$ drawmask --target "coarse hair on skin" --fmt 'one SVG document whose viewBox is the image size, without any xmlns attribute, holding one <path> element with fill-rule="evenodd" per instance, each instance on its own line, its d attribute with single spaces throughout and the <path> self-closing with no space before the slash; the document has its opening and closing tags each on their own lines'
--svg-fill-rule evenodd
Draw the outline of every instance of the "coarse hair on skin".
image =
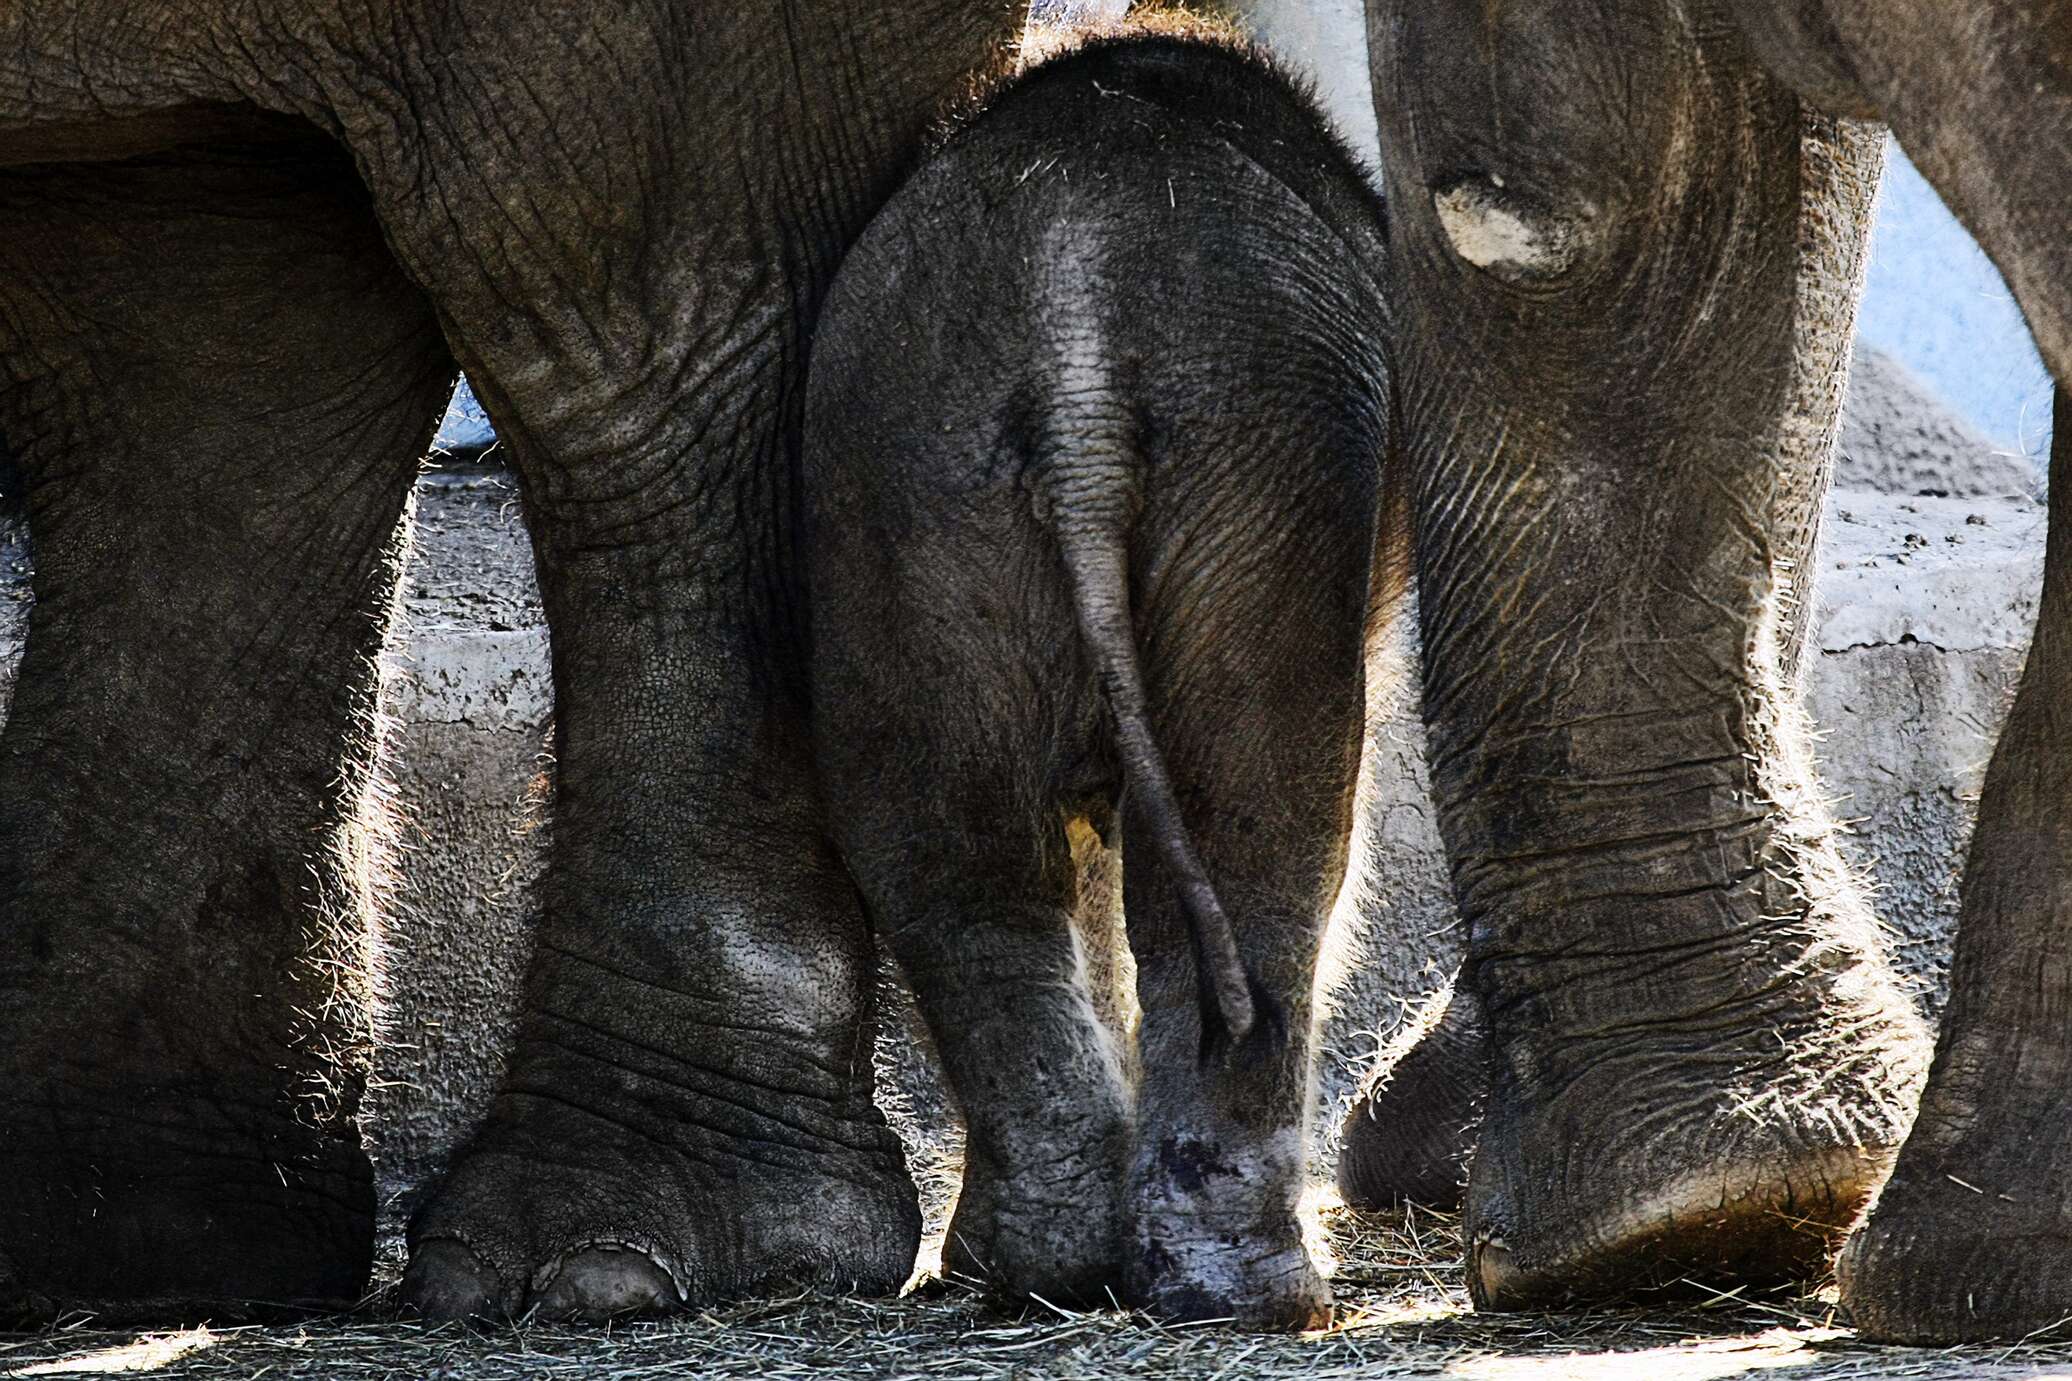
<svg viewBox="0 0 2072 1381">
<path fill-rule="evenodd" d="M 1017 48 L 1005 49 L 994 69 L 974 74 L 963 93 L 949 101 L 920 157 L 932 160 L 985 124 L 990 113 L 1015 103 L 1022 90 L 1054 80 L 1064 87 L 1084 79 L 1106 93 L 1110 82 L 1190 119 L 1215 123 L 1228 140 L 1242 149 L 1257 138 L 1276 160 L 1294 150 L 1289 187 L 1342 235 L 1356 240 L 1385 230 L 1388 218 L 1377 175 L 1326 115 L 1311 79 L 1284 66 L 1233 23 L 1172 5 L 1154 3 L 1116 21 L 1030 26 Z M 1355 176 L 1342 182 L 1331 168 L 1349 168 Z"/>
<path fill-rule="evenodd" d="M 1014 87 L 1045 66 L 1081 54 L 1157 39 L 1218 50 L 1264 71 L 1293 89 L 1303 107 L 1320 112 L 1313 81 L 1287 68 L 1232 20 L 1199 12 L 1166 0 L 1135 4 L 1125 17 L 1074 22 L 1033 22 L 1027 26 L 1018 42 L 1004 51 L 997 63 L 972 75 L 965 89 L 948 105 L 928 142 L 928 154 L 935 152 Z M 1319 112 L 1316 117 L 1331 140 L 1365 175 L 1370 172 Z"/>
<path fill-rule="evenodd" d="M 331 785 L 333 823 L 308 866 L 308 888 L 319 916 L 310 947 L 296 959 L 294 980 L 303 995 L 290 1041 L 303 1059 L 297 1095 L 306 1118 L 318 1126 L 348 1125 L 359 1116 L 373 1074 L 375 1048 L 399 1042 L 387 1000 L 387 955 L 392 931 L 408 932 L 398 868 L 404 821 L 392 765 L 397 725 L 385 708 L 395 671 L 387 652 L 397 651 L 406 632 L 401 575 L 412 559 L 417 498 L 413 490 L 397 528 L 381 557 L 389 594 L 383 650 L 376 652 L 355 711 L 339 775 Z"/>
</svg>

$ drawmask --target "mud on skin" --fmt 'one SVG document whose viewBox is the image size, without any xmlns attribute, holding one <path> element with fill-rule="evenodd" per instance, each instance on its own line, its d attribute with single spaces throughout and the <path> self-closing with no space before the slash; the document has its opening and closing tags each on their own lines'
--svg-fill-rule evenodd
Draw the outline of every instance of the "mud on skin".
<svg viewBox="0 0 2072 1381">
<path fill-rule="evenodd" d="M 1236 48 L 1168 35 L 1104 40 L 1038 68 L 970 117 L 874 223 L 838 277 L 816 338 L 805 450 L 818 756 L 844 856 L 915 988 L 969 1128 L 970 1154 L 945 1260 L 1007 1294 L 1102 1304 L 1111 1291 L 1171 1320 L 1222 1318 L 1263 1330 L 1311 1327 L 1330 1318 L 1330 1298 L 1296 1225 L 1311 1074 L 1311 993 L 1322 932 L 1345 869 L 1363 721 L 1367 635 L 1398 586 L 1379 479 L 1389 409 L 1379 210 L 1348 157 L 1286 82 Z M 1114 897 L 1079 895 L 1076 846 L 1123 852 L 1122 902 L 1143 1017 L 1136 1038 L 1101 1021 L 1077 936 Z M 1243 968 L 1221 967 L 1230 934 Z"/>
</svg>

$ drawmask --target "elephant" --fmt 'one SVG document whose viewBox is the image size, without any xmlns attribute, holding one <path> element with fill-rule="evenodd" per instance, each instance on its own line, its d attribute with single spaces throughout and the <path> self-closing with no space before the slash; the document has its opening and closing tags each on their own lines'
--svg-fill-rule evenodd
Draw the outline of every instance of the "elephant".
<svg viewBox="0 0 2072 1381">
<path fill-rule="evenodd" d="M 1393 612 L 1404 566 L 1381 471 L 1391 438 L 1381 211 L 1362 170 L 1290 81 L 1215 31 L 1168 21 L 1103 32 L 993 93 L 878 215 L 843 265 L 815 330 L 803 458 L 815 743 L 832 828 L 872 918 L 912 984 L 968 1127 L 961 1193 L 945 1241 L 944 1267 L 1016 1295 L 1095 1306 L 1117 1294 L 1165 1318 L 1298 1330 L 1328 1323 L 1332 1296 L 1306 1250 L 1296 1208 L 1306 1186 L 1314 974 L 1347 863 L 1364 731 L 1368 634 Z M 1124 916 L 1141 1022 L 1102 1020 L 1126 1005 L 1094 989 L 1086 956 L 1106 943 Z"/>
<path fill-rule="evenodd" d="M 813 760 L 795 512 L 809 326 L 841 255 L 916 160 L 940 105 L 1018 31 L 1011 0 L 797 0 L 513 8 L 469 0 L 393 0 L 346 15 L 311 0 L 169 6 L 20 0 L 0 13 L 0 440 L 20 472 L 37 559 L 35 616 L 0 754 L 1 1289 L 10 1310 L 231 1316 L 256 1302 L 340 1304 L 364 1284 L 373 1214 L 356 1119 L 369 1037 L 366 917 L 379 875 L 364 852 L 373 672 L 413 465 L 456 362 L 473 378 L 520 471 L 553 638 L 559 799 L 520 1043 L 489 1119 L 414 1223 L 405 1296 L 431 1318 L 524 1309 L 596 1319 L 807 1280 L 890 1289 L 912 1258 L 914 1194 L 869 1094 L 870 930 L 823 817 Z M 1860 116 L 1882 117 L 2008 276 L 2059 384 L 2072 377 L 2066 0 L 1618 0 L 1368 0 L 1399 351 L 1391 360 L 1420 602 L 1433 775 L 1494 1076 L 1468 1192 L 1469 1284 L 1483 1305 L 1522 1307 L 1710 1273 L 1757 1282 L 1810 1270 L 1906 1146 L 1843 1264 L 1844 1304 L 1880 1338 L 2018 1335 L 2064 1316 L 2072 1271 L 2059 1123 L 2066 807 L 2051 710 L 2065 698 L 2063 542 L 2052 547 L 2036 651 L 1987 781 L 1947 1021 L 1914 1119 L 1927 1048 L 1827 837 L 1793 687 L 1801 595 L 1879 146 Z"/>
<path fill-rule="evenodd" d="M 1449 1213 L 1458 1212 L 1488 1088 L 1486 1024 L 1472 990 L 1458 973 L 1416 1020 L 1413 1040 L 1380 1053 L 1358 1087 L 1341 1123 L 1335 1180 L 1342 1202 L 1360 1211 L 1395 1212 L 1414 1205 Z"/>
<path fill-rule="evenodd" d="M 268 1307 L 348 1306 L 368 1282 L 375 1208 L 357 1121 L 370 1041 L 367 919 L 380 871 L 361 845 L 376 738 L 373 659 L 392 598 L 411 478 L 459 363 L 476 386 L 519 472 L 553 644 L 558 798 L 541 929 L 507 1077 L 487 1119 L 413 1223 L 404 1299 L 429 1318 L 521 1311 L 595 1319 L 636 1307 L 674 1310 L 791 1281 L 894 1290 L 910 1271 L 920 1217 L 897 1143 L 872 1103 L 868 1016 L 875 960 L 864 914 L 823 826 L 813 778 L 794 519 L 800 411 L 809 325 L 842 253 L 914 163 L 939 112 L 1020 33 L 1014 0 L 504 5 L 468 0 L 155 6 L 27 0 L 0 9 L 0 441 L 19 471 L 36 558 L 36 601 L 0 760 L 0 1309 L 22 1316 L 82 1305 L 109 1316 L 232 1318 Z"/>
<path fill-rule="evenodd" d="M 1869 1337 L 1922 1341 L 2022 1335 L 2062 1319 L 2072 1298 L 2072 1194 L 2061 1168 L 2066 840 L 2072 804 L 2053 714 L 2068 699 L 2063 527 L 2054 510 L 2036 644 L 1988 776 L 1970 859 L 1948 1009 L 1935 1051 L 1894 987 L 1864 900 L 1835 858 L 1795 685 L 1810 553 L 1849 334 L 1883 120 L 2006 275 L 2061 390 L 2054 470 L 2065 457 L 2063 386 L 2072 375 L 2072 7 L 1981 3 L 1677 0 L 1536 5 L 1371 0 L 1368 31 L 1402 346 L 1395 359 L 1412 518 L 1434 789 L 1468 941 L 1463 982 L 1483 1017 L 1490 1088 L 1465 1196 L 1469 1286 L 1480 1307 L 1531 1308 L 1699 1278 L 1755 1284 L 1810 1275 L 1855 1224 L 1839 1264 L 1843 1304 Z"/>
</svg>

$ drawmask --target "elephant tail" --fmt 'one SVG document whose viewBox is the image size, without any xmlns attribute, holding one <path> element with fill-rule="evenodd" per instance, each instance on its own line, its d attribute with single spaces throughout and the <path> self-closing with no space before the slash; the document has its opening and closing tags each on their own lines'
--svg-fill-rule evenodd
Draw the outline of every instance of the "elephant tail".
<svg viewBox="0 0 2072 1381">
<path fill-rule="evenodd" d="M 1240 955 L 1232 925 L 1196 852 L 1151 725 L 1133 616 L 1129 580 L 1129 541 L 1138 465 L 1133 446 L 1081 436 L 1060 450 L 1046 478 L 1051 528 L 1067 572 L 1081 636 L 1092 657 L 1112 720 L 1124 781 L 1178 890 L 1195 944 L 1207 1048 L 1212 1013 L 1232 1047 L 1243 1041 L 1258 1019 L 1253 984 Z"/>
</svg>

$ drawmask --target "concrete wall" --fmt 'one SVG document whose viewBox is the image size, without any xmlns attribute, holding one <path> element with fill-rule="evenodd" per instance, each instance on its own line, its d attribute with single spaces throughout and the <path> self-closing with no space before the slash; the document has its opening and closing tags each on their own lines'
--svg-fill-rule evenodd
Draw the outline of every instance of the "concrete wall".
<svg viewBox="0 0 2072 1381">
<path fill-rule="evenodd" d="M 1223 0 L 1217 6 L 1250 29 L 1260 42 L 1290 67 L 1313 81 L 1321 104 L 1355 153 L 1372 165 L 1378 163 L 1378 136 L 1367 59 L 1364 0 Z"/>
</svg>

